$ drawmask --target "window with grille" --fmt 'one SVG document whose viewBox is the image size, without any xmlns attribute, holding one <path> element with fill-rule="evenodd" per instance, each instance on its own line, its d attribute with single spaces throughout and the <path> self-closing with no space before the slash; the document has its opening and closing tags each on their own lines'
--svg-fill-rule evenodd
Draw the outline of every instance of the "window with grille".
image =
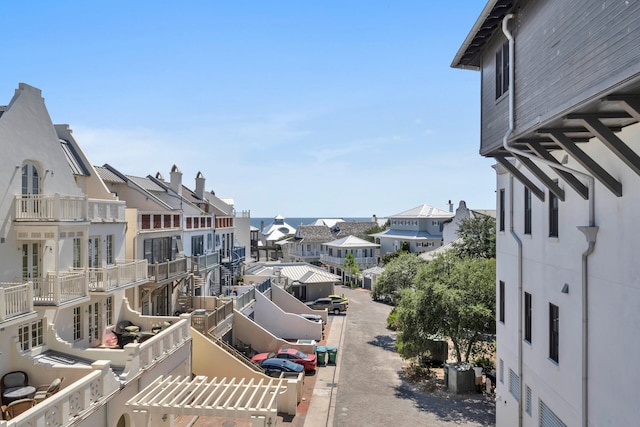
<svg viewBox="0 0 640 427">
<path fill-rule="evenodd" d="M 74 334 L 73 336 L 75 341 L 81 340 L 82 336 L 82 325 L 81 308 L 76 306 L 73 310 L 73 320 Z"/>
<path fill-rule="evenodd" d="M 19 326 L 18 331 L 18 335 L 20 346 L 23 351 L 31 349 L 37 347 L 42 346 L 44 342 L 44 323 L 43 319 L 41 319 L 30 323 Z"/>
<path fill-rule="evenodd" d="M 105 304 L 105 314 L 107 325 L 112 325 L 114 324 L 113 319 L 113 296 L 110 296 L 106 299 Z"/>
<path fill-rule="evenodd" d="M 519 391 L 520 383 L 519 376 L 511 369 L 509 369 L 509 388 L 511 395 L 517 400 L 515 401 L 519 401 Z"/>
<path fill-rule="evenodd" d="M 112 234 L 106 236 L 106 259 L 107 265 L 111 265 L 115 264 L 115 255 L 114 242 L 115 236 Z"/>
<path fill-rule="evenodd" d="M 81 268 L 81 239 L 79 238 L 74 238 L 73 241 L 73 267 L 76 268 Z"/>
</svg>

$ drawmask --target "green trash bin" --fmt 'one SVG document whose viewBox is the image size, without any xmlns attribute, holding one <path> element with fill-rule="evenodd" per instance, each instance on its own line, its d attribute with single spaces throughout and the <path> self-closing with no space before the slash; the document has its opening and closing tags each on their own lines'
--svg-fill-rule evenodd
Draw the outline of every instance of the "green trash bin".
<svg viewBox="0 0 640 427">
<path fill-rule="evenodd" d="M 326 362 L 326 359 L 327 347 L 323 346 L 316 346 L 317 365 L 320 366 L 324 366 Z"/>
<path fill-rule="evenodd" d="M 337 348 L 333 347 L 327 347 L 328 361 L 329 364 L 336 364 Z"/>
</svg>

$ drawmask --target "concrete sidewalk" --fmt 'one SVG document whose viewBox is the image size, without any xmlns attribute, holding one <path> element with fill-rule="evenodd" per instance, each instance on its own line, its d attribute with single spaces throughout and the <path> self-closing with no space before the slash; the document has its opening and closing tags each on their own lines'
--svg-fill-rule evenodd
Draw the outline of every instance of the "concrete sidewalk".
<svg viewBox="0 0 640 427">
<path fill-rule="evenodd" d="M 338 382 L 340 374 L 340 367 L 344 345 L 344 332 L 346 325 L 346 315 L 334 315 L 332 319 L 331 325 L 325 346 L 338 348 L 335 365 L 329 364 L 317 368 L 317 377 L 311 401 L 304 422 L 304 427 L 332 427 L 334 423 L 335 408 Z"/>
</svg>

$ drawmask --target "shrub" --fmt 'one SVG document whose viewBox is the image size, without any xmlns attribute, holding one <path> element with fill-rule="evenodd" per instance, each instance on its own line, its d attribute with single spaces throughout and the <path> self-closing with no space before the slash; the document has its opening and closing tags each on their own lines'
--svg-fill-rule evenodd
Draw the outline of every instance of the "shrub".
<svg viewBox="0 0 640 427">
<path fill-rule="evenodd" d="M 387 327 L 392 330 L 397 330 L 397 324 L 398 318 L 397 320 L 398 315 L 395 306 L 390 313 L 387 318 Z"/>
<path fill-rule="evenodd" d="M 480 357 L 473 360 L 473 362 L 474 366 L 478 366 L 483 368 L 483 371 L 488 372 L 493 371 L 495 367 L 494 363 L 493 362 L 490 358 L 486 357 Z"/>
</svg>

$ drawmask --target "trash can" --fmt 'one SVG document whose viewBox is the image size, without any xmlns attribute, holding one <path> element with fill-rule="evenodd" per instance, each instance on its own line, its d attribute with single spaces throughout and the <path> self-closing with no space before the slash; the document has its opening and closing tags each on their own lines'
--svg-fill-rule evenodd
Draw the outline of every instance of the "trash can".
<svg viewBox="0 0 640 427">
<path fill-rule="evenodd" d="M 336 364 L 336 359 L 337 351 L 338 349 L 334 347 L 327 347 L 328 361 L 329 364 Z"/>
<path fill-rule="evenodd" d="M 324 366 L 326 362 L 326 359 L 327 347 L 323 346 L 316 346 L 317 365 L 320 366 Z"/>
</svg>

